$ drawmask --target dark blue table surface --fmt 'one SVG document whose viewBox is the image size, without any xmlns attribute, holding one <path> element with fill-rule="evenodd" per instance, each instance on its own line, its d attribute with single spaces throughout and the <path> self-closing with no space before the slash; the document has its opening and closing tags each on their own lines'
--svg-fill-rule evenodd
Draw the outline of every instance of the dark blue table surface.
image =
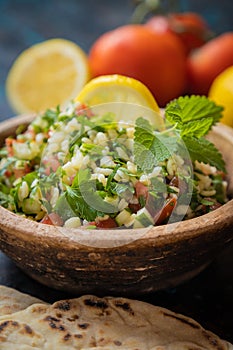
<svg viewBox="0 0 233 350">
<path fill-rule="evenodd" d="M 12 117 L 14 113 L 6 101 L 4 86 L 7 73 L 14 60 L 21 51 L 35 43 L 54 37 L 60 37 L 72 40 L 78 44 L 87 52 L 92 44 L 99 35 L 106 31 L 129 22 L 133 11 L 133 1 L 129 0 L 65 0 L 0 0 L 0 121 Z M 192 280 L 171 290 L 161 291 L 150 295 L 140 296 L 140 299 L 168 308 L 194 318 L 207 328 L 233 343 L 233 243 L 229 245 L 205 270 Z M 37 296 L 48 301 L 52 301 L 69 296 L 65 293 L 52 290 L 32 280 L 16 267 L 10 259 L 0 252 L 0 283 Z M 198 11 L 206 18 L 215 32 L 219 34 L 225 31 L 233 30 L 232 16 L 233 12 L 233 4 L 232 0 L 213 1 L 181 0 L 180 5 L 182 10 Z"/>
</svg>

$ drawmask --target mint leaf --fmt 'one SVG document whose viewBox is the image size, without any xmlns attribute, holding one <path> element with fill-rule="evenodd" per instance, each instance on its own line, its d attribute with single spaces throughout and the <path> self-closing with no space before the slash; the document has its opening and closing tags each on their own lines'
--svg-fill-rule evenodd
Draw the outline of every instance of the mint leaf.
<svg viewBox="0 0 233 350">
<path fill-rule="evenodd" d="M 91 179 L 91 173 L 89 169 L 81 169 L 74 178 L 73 183 L 71 187 L 67 186 L 66 198 L 72 209 L 75 213 L 79 217 L 88 221 L 92 221 L 98 216 L 102 216 L 106 213 L 113 213 L 117 210 L 113 205 L 104 201 L 96 187 L 96 181 Z"/>
<path fill-rule="evenodd" d="M 181 132 L 181 137 L 186 136 L 190 136 L 199 138 L 207 134 L 213 124 L 213 118 L 209 117 L 209 118 L 199 120 L 198 123 L 196 120 L 183 124 Z"/>
<path fill-rule="evenodd" d="M 68 186 L 67 185 L 66 198 L 66 199 L 70 206 L 72 211 L 79 217 L 88 221 L 92 221 L 96 219 L 97 214 L 96 210 L 88 206 L 86 202 L 83 198 L 79 190 L 79 189 L 74 188 L 74 189 Z"/>
<path fill-rule="evenodd" d="M 221 154 L 220 153 L 217 149 L 211 142 L 204 138 L 184 137 L 183 136 L 183 140 L 189 152 L 191 158 L 193 162 L 196 160 L 200 162 L 208 163 L 213 166 L 214 166 L 219 170 L 226 172 L 225 165 L 224 161 Z"/>
<path fill-rule="evenodd" d="M 139 127 L 141 132 L 146 131 L 150 133 L 153 133 L 154 130 L 152 126 L 148 120 L 143 118 L 144 117 L 139 117 L 138 119 L 137 117 L 136 124 L 136 128 Z"/>
<path fill-rule="evenodd" d="M 138 167 L 143 171 L 148 172 L 152 170 L 154 166 L 163 161 L 167 159 L 173 154 L 176 147 L 177 139 L 176 137 L 172 137 L 167 134 L 161 134 L 153 132 L 153 128 L 150 124 L 146 119 L 140 117 L 136 120 L 136 124 L 134 138 L 134 160 Z"/>
<path fill-rule="evenodd" d="M 176 128 L 180 130 L 182 135 L 189 135 L 196 137 L 200 137 L 206 135 L 213 125 L 219 121 L 222 116 L 223 107 L 217 106 L 214 102 L 210 100 L 205 96 L 188 96 L 180 97 L 172 101 L 166 106 L 165 111 L 165 115 L 168 121 L 172 124 L 176 124 Z M 194 122 L 196 123 L 194 128 Z"/>
</svg>

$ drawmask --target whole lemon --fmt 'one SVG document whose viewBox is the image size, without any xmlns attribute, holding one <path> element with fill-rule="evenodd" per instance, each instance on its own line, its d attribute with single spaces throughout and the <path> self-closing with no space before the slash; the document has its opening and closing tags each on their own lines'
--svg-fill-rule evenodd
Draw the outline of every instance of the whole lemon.
<svg viewBox="0 0 233 350">
<path fill-rule="evenodd" d="M 230 66 L 230 67 L 226 69 L 216 77 L 211 86 L 209 92 L 209 98 L 211 99 L 218 104 L 224 106 L 223 117 L 220 121 L 225 124 L 230 126 L 233 127 L 233 66 Z"/>
</svg>

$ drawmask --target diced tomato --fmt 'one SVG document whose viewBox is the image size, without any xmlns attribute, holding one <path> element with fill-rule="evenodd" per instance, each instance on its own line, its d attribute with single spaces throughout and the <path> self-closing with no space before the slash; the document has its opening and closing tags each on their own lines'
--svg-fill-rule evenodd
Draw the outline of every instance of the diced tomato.
<svg viewBox="0 0 233 350">
<path fill-rule="evenodd" d="M 45 215 L 45 216 L 41 221 L 42 225 L 43 224 L 58 226 L 63 226 L 64 223 L 62 219 L 57 213 L 53 212 L 52 213 Z"/>
<path fill-rule="evenodd" d="M 133 213 L 137 213 L 137 211 L 141 209 L 141 205 L 138 203 L 129 203 L 129 207 Z"/>
<path fill-rule="evenodd" d="M 90 221 L 92 222 L 88 222 L 88 224 L 84 224 L 84 226 L 96 226 L 96 222 L 94 221 Z"/>
<path fill-rule="evenodd" d="M 155 223 L 156 225 L 160 225 L 164 223 L 171 215 L 173 210 L 174 210 L 175 206 L 176 206 L 177 200 L 174 196 L 173 198 L 169 199 L 166 203 L 162 209 L 154 218 Z"/>
<path fill-rule="evenodd" d="M 17 169 L 13 169 L 13 172 L 16 179 L 20 178 L 24 176 L 30 172 L 31 170 L 28 164 L 27 165 L 26 163 L 24 168 Z"/>
<path fill-rule="evenodd" d="M 6 138 L 5 142 L 8 154 L 9 157 L 13 156 L 13 148 L 12 146 L 14 139 L 10 138 Z"/>
<path fill-rule="evenodd" d="M 114 228 L 118 227 L 118 226 L 116 222 L 113 218 L 109 217 L 108 219 L 104 220 L 99 220 L 95 222 L 95 224 L 97 228 L 106 229 Z"/>
<path fill-rule="evenodd" d="M 12 174 L 12 172 L 8 170 L 7 169 L 4 173 L 4 177 L 5 175 L 8 179 Z"/>
<path fill-rule="evenodd" d="M 94 115 L 90 108 L 88 108 L 88 106 L 84 104 L 79 104 L 76 108 L 75 112 L 77 116 L 78 115 L 83 115 L 83 113 L 86 117 L 90 118 Z"/>
<path fill-rule="evenodd" d="M 42 164 L 43 163 L 45 167 L 44 171 L 47 176 L 51 174 L 51 172 L 56 172 L 56 171 L 60 165 L 60 163 L 56 157 L 52 157 L 54 158 L 44 159 L 42 160 Z"/>
<path fill-rule="evenodd" d="M 136 196 L 139 200 L 140 197 L 142 197 L 146 200 L 148 197 L 148 187 L 143 184 L 142 182 L 138 181 L 137 182 L 135 185 Z"/>
</svg>

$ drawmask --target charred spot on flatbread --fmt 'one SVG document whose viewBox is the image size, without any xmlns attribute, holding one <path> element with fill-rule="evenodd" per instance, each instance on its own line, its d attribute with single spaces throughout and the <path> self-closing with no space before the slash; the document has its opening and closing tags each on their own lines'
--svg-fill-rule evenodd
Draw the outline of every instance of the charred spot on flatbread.
<svg viewBox="0 0 233 350">
<path fill-rule="evenodd" d="M 70 333 L 66 333 L 63 338 L 65 342 L 69 340 L 72 336 Z"/>
<path fill-rule="evenodd" d="M 4 329 L 11 325 L 12 326 L 16 327 L 18 326 L 18 322 L 14 321 L 5 321 L 1 323 L 0 324 L 0 334 L 3 330 L 4 332 Z"/>
<path fill-rule="evenodd" d="M 29 325 L 25 325 L 24 328 L 26 333 L 31 334 L 33 334 L 33 330 L 32 329 Z"/>
<path fill-rule="evenodd" d="M 71 307 L 71 305 L 70 301 L 66 300 L 59 302 L 56 303 L 56 307 L 55 308 L 60 310 L 63 311 L 69 311 Z"/>
<path fill-rule="evenodd" d="M 78 324 L 78 327 L 85 330 L 91 325 L 88 323 L 81 323 L 83 324 Z"/>
<path fill-rule="evenodd" d="M 110 306 L 103 300 L 101 300 L 94 298 L 87 298 L 89 299 L 84 299 L 84 304 L 87 306 L 93 307 L 99 309 L 106 309 Z"/>
<path fill-rule="evenodd" d="M 114 303 L 116 307 L 121 309 L 127 312 L 133 316 L 134 315 L 134 311 L 133 310 L 128 302 L 124 302 L 120 300 L 115 300 Z"/>
<path fill-rule="evenodd" d="M 51 316 L 48 316 L 44 318 L 44 322 L 45 320 L 51 328 L 54 329 L 58 330 L 59 331 L 63 331 L 61 332 L 65 331 L 65 327 L 62 325 L 60 320 L 56 318 Z"/>
</svg>

